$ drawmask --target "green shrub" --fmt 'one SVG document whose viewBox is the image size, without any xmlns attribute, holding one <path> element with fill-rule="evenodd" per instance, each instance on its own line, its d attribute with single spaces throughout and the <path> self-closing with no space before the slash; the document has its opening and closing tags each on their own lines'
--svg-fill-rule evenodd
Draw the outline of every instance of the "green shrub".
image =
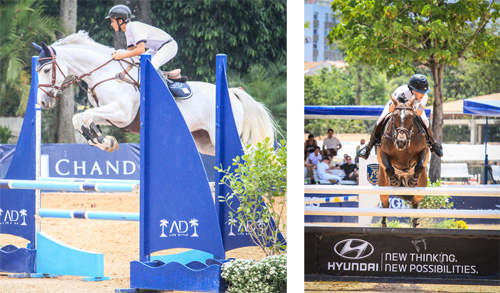
<svg viewBox="0 0 500 293">
<path fill-rule="evenodd" d="M 455 221 L 455 219 L 445 219 L 441 220 L 438 218 L 422 218 L 420 222 L 422 228 L 427 228 L 450 229 L 468 229 L 466 222 L 462 221 Z M 419 205 L 419 209 L 453 209 L 453 202 L 449 202 L 451 196 L 424 196 Z M 433 183 L 431 183 L 429 179 L 428 183 L 428 187 L 440 187 L 441 185 L 440 179 Z"/>
<path fill-rule="evenodd" d="M 240 158 L 239 156 L 233 159 L 233 164 L 225 170 L 215 167 L 218 171 L 225 174 L 220 183 L 225 184 L 232 190 L 232 194 L 221 195 L 219 201 L 227 202 L 230 209 L 229 215 L 232 220 L 237 220 L 242 226 L 246 228 L 253 242 L 262 249 L 267 256 L 282 253 L 286 248 L 286 244 L 281 242 L 278 237 L 281 229 L 285 230 L 286 224 L 282 222 L 286 206 L 287 165 L 286 150 L 286 141 L 281 140 L 281 145 L 276 149 L 269 147 L 270 139 L 266 138 L 265 143 L 259 143 L 255 146 L 249 145 L 245 147 L 245 154 Z M 268 209 L 261 209 L 260 206 L 265 203 Z M 232 173 L 231 167 L 236 167 Z M 275 225 L 271 224 L 274 218 Z M 236 206 L 231 206 L 232 202 Z"/>
<path fill-rule="evenodd" d="M 0 144 L 7 144 L 9 139 L 11 138 L 15 138 L 17 136 L 12 135 L 12 132 L 10 128 L 6 127 L 0 126 Z"/>
<path fill-rule="evenodd" d="M 287 274 L 287 263 L 286 254 L 282 254 L 277 256 L 268 256 L 259 262 L 251 260 L 237 259 L 223 264 L 222 269 L 221 277 L 226 280 L 227 292 L 236 292 L 240 293 L 249 292 L 283 292 L 286 290 Z"/>
</svg>

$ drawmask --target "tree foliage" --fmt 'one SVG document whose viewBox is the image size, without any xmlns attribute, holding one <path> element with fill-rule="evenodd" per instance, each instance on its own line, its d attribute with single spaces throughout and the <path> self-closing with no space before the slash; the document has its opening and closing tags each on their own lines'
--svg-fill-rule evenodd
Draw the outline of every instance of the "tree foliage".
<svg viewBox="0 0 500 293">
<path fill-rule="evenodd" d="M 411 73 L 415 72 L 415 64 L 428 67 L 439 64 L 458 66 L 460 58 L 466 57 L 472 60 L 489 60 L 496 55 L 500 41 L 497 33 L 490 33 L 485 26 L 490 20 L 495 21 L 499 16 L 499 5 L 493 1 L 476 0 L 470 1 L 439 1 L 431 0 L 406 2 L 401 0 L 397 1 L 345 1 L 337 0 L 332 3 L 332 10 L 341 10 L 342 16 L 341 23 L 333 28 L 328 36 L 330 41 L 341 40 L 346 49 L 347 60 L 358 60 L 365 64 L 371 64 L 393 74 L 401 70 Z"/>
<path fill-rule="evenodd" d="M 318 75 L 304 76 L 304 105 L 350 105 L 354 104 L 354 92 L 352 91 L 354 84 L 347 71 L 334 68 L 330 70 L 324 67 Z"/>
<path fill-rule="evenodd" d="M 10 116 L 24 113 L 29 93 L 30 85 L 31 56 L 35 55 L 31 42 L 44 38 L 48 40 L 55 40 L 55 31 L 60 30 L 57 19 L 43 14 L 44 8 L 43 1 L 31 0 L 23 0 L 21 1 L 4 1 L 0 2 L 0 111 L 3 115 Z"/>
<path fill-rule="evenodd" d="M 265 65 L 259 64 L 250 66 L 248 74 L 242 74 L 233 69 L 228 75 L 229 85 L 231 87 L 242 87 L 255 99 L 264 103 L 271 113 L 279 127 L 282 135 L 285 135 L 287 130 L 286 126 L 287 102 L 286 64 L 279 61 Z"/>
<path fill-rule="evenodd" d="M 270 144 L 270 139 L 266 138 L 264 143 L 259 142 L 256 146 L 246 145 L 244 151 L 245 155 L 234 157 L 232 165 L 224 169 L 215 167 L 219 172 L 224 174 L 219 184 L 224 184 L 230 188 L 233 193 L 220 196 L 219 201 L 228 203 L 230 219 L 237 220 L 246 229 L 253 243 L 261 248 L 266 256 L 280 254 L 286 251 L 286 243 L 281 241 L 279 236 L 286 228 L 283 216 L 286 209 L 287 175 L 287 162 L 286 141 L 282 140 L 275 150 Z M 265 204 L 266 208 L 261 208 Z"/>
<path fill-rule="evenodd" d="M 152 21 L 159 27 L 164 29 L 174 37 L 179 45 L 179 52 L 172 65 L 180 67 L 189 75 L 198 79 L 210 81 L 214 73 L 215 56 L 219 53 L 224 53 L 228 55 L 228 68 L 242 72 L 246 72 L 252 64 L 267 64 L 278 60 L 285 64 L 286 48 L 286 1 L 282 0 L 269 1 L 261 0 L 247 1 L 227 0 L 223 1 L 208 0 L 204 1 L 153 1 L 152 6 Z"/>
</svg>

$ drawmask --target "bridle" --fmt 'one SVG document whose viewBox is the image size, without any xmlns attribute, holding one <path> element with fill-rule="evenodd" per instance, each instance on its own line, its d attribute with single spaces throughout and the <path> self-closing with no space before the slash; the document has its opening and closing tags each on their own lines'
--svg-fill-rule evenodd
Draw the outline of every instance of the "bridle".
<svg viewBox="0 0 500 293">
<path fill-rule="evenodd" d="M 409 147 L 411 142 L 411 138 L 413 134 L 413 120 L 414 116 L 412 116 L 412 120 L 411 125 L 409 130 L 404 127 L 393 128 L 393 137 L 394 145 L 396 145 L 398 135 L 402 133 L 405 134 L 406 138 L 407 147 Z M 415 111 L 413 107 L 405 106 L 398 106 L 393 109 L 395 110 L 409 110 L 415 113 Z M 394 118 L 394 112 L 391 118 L 393 121 L 392 125 L 395 127 Z"/>
<path fill-rule="evenodd" d="M 128 72 L 134 67 L 139 67 L 131 58 L 131 61 L 125 60 L 117 60 L 111 59 L 100 66 L 89 72 L 78 76 L 73 76 L 69 78 L 64 74 L 56 60 L 56 56 L 52 47 L 48 47 L 52 56 L 49 57 L 39 58 L 39 61 L 48 60 L 52 60 L 48 63 L 52 63 L 52 79 L 51 84 L 39 84 L 38 88 L 51 97 L 59 101 L 58 95 L 64 90 L 68 88 L 75 83 L 84 91 L 93 96 L 97 103 L 97 96 L 94 89 L 99 85 L 107 81 L 115 80 L 124 81 L 133 85 L 138 89 L 140 85 Z M 124 71 L 115 75 L 115 77 L 109 78 L 96 83 L 93 87 L 89 87 L 88 90 L 82 86 L 81 81 L 88 76 L 112 62 L 113 61 L 118 61 Z M 56 86 L 56 70 L 57 68 L 64 78 L 64 80 L 60 86 Z M 126 69 L 122 62 L 123 62 L 129 65 Z M 44 88 L 52 88 L 52 91 L 45 90 Z M 46 64 L 37 70 L 40 71 Z"/>
</svg>

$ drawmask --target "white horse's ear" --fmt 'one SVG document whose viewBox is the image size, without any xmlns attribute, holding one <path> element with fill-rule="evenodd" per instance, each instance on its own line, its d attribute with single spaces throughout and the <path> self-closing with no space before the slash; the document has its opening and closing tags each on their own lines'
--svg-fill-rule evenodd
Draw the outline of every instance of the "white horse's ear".
<svg viewBox="0 0 500 293">
<path fill-rule="evenodd" d="M 41 47 L 35 43 L 34 42 L 32 43 L 34 47 L 37 51 L 39 53 L 41 53 L 43 49 L 41 48 L 43 47 Z"/>
<path fill-rule="evenodd" d="M 51 51 L 47 45 L 43 42 L 41 42 L 41 46 L 45 54 L 45 56 L 49 57 L 50 56 L 51 58 L 52 54 Z"/>
</svg>

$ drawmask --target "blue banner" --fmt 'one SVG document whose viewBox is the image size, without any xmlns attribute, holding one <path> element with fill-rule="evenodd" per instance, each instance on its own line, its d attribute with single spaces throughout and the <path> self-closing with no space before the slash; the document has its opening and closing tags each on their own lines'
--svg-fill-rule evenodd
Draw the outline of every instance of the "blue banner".
<svg viewBox="0 0 500 293">
<path fill-rule="evenodd" d="M 43 144 L 41 150 L 42 177 L 90 178 L 101 179 L 113 179 L 136 180 L 140 180 L 140 148 L 139 144 L 134 144 L 122 143 L 117 151 L 111 153 L 105 152 L 95 147 L 92 147 L 86 144 Z M 0 145 L 0 178 L 4 179 L 10 166 L 16 145 Z M 215 161 L 215 157 L 201 154 L 201 156 L 209 182 L 215 182 L 215 171 L 214 167 Z"/>
</svg>

